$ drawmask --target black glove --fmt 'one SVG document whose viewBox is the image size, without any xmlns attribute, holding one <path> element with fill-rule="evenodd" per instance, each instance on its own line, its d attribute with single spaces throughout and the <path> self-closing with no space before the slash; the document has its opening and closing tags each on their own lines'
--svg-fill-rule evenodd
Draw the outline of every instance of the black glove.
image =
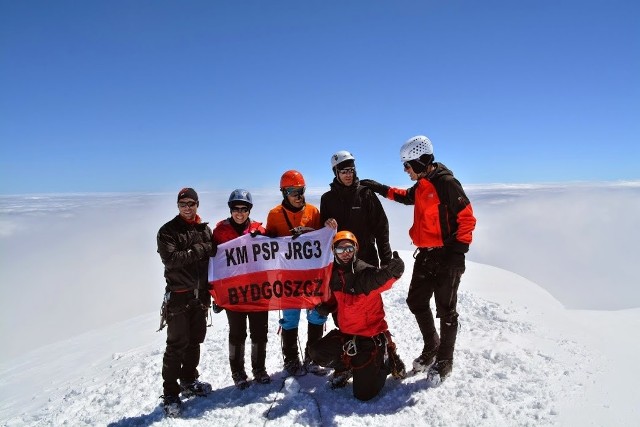
<svg viewBox="0 0 640 427">
<path fill-rule="evenodd" d="M 318 313 L 322 316 L 327 316 L 331 313 L 333 312 L 332 306 L 329 304 L 325 303 L 321 303 L 317 305 L 316 304 L 315 308 Z"/>
<path fill-rule="evenodd" d="M 293 228 L 289 231 L 292 233 L 292 240 L 294 240 L 301 235 L 305 233 L 315 231 L 313 228 L 305 226 L 298 226 Z"/>
<path fill-rule="evenodd" d="M 225 309 L 219 305 L 218 306 L 214 300 L 212 303 L 212 309 L 213 313 L 217 314 L 223 311 Z"/>
<path fill-rule="evenodd" d="M 368 179 L 364 179 L 359 181 L 360 185 L 365 186 L 369 188 L 373 191 L 385 197 L 387 196 L 390 187 L 379 183 L 376 181 Z"/>
<path fill-rule="evenodd" d="M 217 246 L 214 246 L 210 241 L 205 243 L 197 243 L 192 246 L 191 250 L 196 253 L 198 259 L 208 258 L 209 257 L 214 256 L 217 251 Z"/>
<path fill-rule="evenodd" d="M 254 230 L 249 233 L 252 238 L 254 238 L 259 235 L 261 235 L 263 234 L 259 231 L 261 230 L 255 229 L 257 230 Z"/>
<path fill-rule="evenodd" d="M 393 251 L 393 257 L 386 267 L 387 271 L 395 278 L 400 278 L 404 272 L 405 266 L 403 260 L 399 256 L 398 251 Z"/>
<path fill-rule="evenodd" d="M 191 249 L 196 255 L 198 259 L 200 259 L 204 258 L 206 249 L 204 247 L 202 243 L 195 243 L 191 248 Z"/>
<path fill-rule="evenodd" d="M 465 253 L 456 252 L 451 249 L 447 249 L 445 253 L 443 258 L 444 264 L 447 268 L 456 269 L 465 269 Z"/>
</svg>

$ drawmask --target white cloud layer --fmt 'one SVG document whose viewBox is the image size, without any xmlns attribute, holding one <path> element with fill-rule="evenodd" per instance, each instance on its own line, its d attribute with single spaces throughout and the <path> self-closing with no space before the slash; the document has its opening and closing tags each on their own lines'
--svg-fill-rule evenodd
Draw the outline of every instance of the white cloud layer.
<svg viewBox="0 0 640 427">
<path fill-rule="evenodd" d="M 159 310 L 164 285 L 163 268 L 156 250 L 156 234 L 159 227 L 177 213 L 174 194 L 64 194 L 57 195 L 0 196 L 0 246 L 2 250 L 0 282 L 5 297 L 0 300 L 0 331 L 3 347 L 0 361 L 13 358 L 31 349 L 118 321 Z M 468 259 L 512 271 L 539 284 L 568 308 L 608 310 L 640 307 L 640 289 L 635 268 L 637 230 L 636 223 L 640 213 L 640 182 L 596 185 L 498 186 L 467 188 L 479 222 Z M 383 200 L 390 222 L 392 248 L 413 251 L 407 233 L 412 221 L 412 207 Z M 226 203 L 228 192 L 200 193 L 201 205 L 199 212 L 203 219 L 213 223 L 228 216 Z M 253 190 L 255 204 L 251 217 L 264 222 L 268 210 L 280 201 L 278 191 Z M 318 205 L 323 189 L 309 189 L 308 202 Z"/>
</svg>

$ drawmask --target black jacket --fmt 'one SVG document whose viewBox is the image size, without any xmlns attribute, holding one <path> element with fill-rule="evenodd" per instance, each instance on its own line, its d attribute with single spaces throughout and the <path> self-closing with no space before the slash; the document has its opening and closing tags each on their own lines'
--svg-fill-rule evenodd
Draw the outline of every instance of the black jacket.
<svg viewBox="0 0 640 427">
<path fill-rule="evenodd" d="M 165 267 L 164 275 L 166 280 L 166 291 L 183 291 L 199 289 L 209 289 L 208 276 L 208 268 L 209 258 L 215 254 L 215 246 L 212 242 L 212 231 L 207 223 L 189 224 L 178 215 L 162 226 L 157 235 L 158 252 Z"/>
<path fill-rule="evenodd" d="M 375 267 L 388 264 L 392 257 L 392 253 L 389 241 L 389 223 L 385 212 L 378 198 L 373 191 L 366 187 L 359 185 L 357 178 L 352 186 L 344 186 L 335 177 L 330 186 L 330 190 L 321 196 L 320 208 L 321 224 L 329 218 L 335 218 L 338 224 L 338 231 L 347 230 L 352 232 L 358 240 L 359 247 L 358 258 Z"/>
</svg>

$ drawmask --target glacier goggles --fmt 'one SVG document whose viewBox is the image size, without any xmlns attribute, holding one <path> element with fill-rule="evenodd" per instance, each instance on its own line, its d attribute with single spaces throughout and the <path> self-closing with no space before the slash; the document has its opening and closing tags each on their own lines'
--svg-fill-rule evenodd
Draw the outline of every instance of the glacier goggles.
<svg viewBox="0 0 640 427">
<path fill-rule="evenodd" d="M 305 189 L 304 185 L 303 187 L 286 187 L 282 189 L 282 192 L 285 197 L 291 196 L 294 197 L 301 197 L 304 195 L 306 187 Z"/>
<path fill-rule="evenodd" d="M 348 168 L 340 169 L 339 172 L 342 175 L 348 175 L 355 174 L 355 167 L 346 167 Z"/>
<path fill-rule="evenodd" d="M 350 253 L 356 252 L 355 251 L 355 246 L 351 245 L 344 245 L 346 246 L 336 247 L 334 249 L 335 254 L 339 255 L 345 253 L 345 252 Z"/>
</svg>

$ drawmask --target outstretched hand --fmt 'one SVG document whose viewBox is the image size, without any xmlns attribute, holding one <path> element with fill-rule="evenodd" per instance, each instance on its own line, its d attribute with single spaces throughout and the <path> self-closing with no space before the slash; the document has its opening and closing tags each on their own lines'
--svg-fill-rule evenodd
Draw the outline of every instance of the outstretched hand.
<svg viewBox="0 0 640 427">
<path fill-rule="evenodd" d="M 392 276 L 396 278 L 400 278 L 404 271 L 405 266 L 403 260 L 399 256 L 398 251 L 393 251 L 393 257 L 390 261 L 386 268 Z"/>
<path fill-rule="evenodd" d="M 377 182 L 377 181 L 369 179 L 363 179 L 359 181 L 360 185 L 365 186 L 369 188 L 373 191 L 385 197 L 386 197 L 390 187 Z"/>
<path fill-rule="evenodd" d="M 338 230 L 337 229 L 338 226 L 337 221 L 333 218 L 329 218 L 325 221 L 324 225 L 327 227 Z"/>
</svg>

